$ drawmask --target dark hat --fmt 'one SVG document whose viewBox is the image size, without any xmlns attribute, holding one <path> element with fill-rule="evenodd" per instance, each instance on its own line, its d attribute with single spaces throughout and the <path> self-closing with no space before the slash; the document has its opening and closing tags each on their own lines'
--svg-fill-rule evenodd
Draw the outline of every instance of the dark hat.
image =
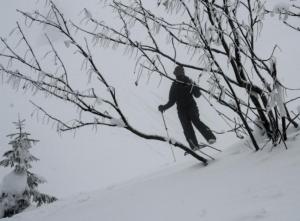
<svg viewBox="0 0 300 221">
<path fill-rule="evenodd" d="M 174 71 L 174 74 L 175 76 L 184 75 L 184 69 L 182 65 L 178 65 L 178 67 L 177 65 Z"/>
</svg>

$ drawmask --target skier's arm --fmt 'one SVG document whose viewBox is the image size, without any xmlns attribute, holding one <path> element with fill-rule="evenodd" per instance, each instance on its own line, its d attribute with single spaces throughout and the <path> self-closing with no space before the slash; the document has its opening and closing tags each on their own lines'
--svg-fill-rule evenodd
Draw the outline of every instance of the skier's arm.
<svg viewBox="0 0 300 221">
<path fill-rule="evenodd" d="M 199 98 L 201 96 L 201 92 L 199 87 L 197 86 L 196 85 L 193 81 L 192 91 L 192 95 L 193 93 L 194 97 Z"/>
<path fill-rule="evenodd" d="M 189 78 L 189 82 L 191 85 L 191 93 L 194 97 L 199 98 L 201 96 L 201 92 L 200 89 L 195 82 L 194 82 L 190 79 Z"/>
<path fill-rule="evenodd" d="M 176 95 L 175 84 L 173 83 L 170 90 L 169 95 L 169 101 L 164 105 L 160 105 L 159 108 L 160 111 L 164 111 L 168 109 L 173 106 L 176 102 Z"/>
</svg>

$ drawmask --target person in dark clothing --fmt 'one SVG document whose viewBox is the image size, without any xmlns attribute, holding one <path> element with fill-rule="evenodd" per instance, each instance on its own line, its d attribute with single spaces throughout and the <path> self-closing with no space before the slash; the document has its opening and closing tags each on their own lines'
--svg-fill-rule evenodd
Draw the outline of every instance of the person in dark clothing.
<svg viewBox="0 0 300 221">
<path fill-rule="evenodd" d="M 176 103 L 177 107 L 178 116 L 180 121 L 187 141 L 192 150 L 196 150 L 200 148 L 192 125 L 194 125 L 199 131 L 207 141 L 210 145 L 211 144 L 215 143 L 216 139 L 215 135 L 212 132 L 199 118 L 199 113 L 197 105 L 195 101 L 194 97 L 199 98 L 201 94 L 200 89 L 194 85 L 193 81 L 185 75 L 183 66 L 177 66 L 174 71 L 175 76 L 177 81 L 174 81 L 170 89 L 169 97 L 169 101 L 164 105 L 159 105 L 159 111 L 163 112 L 171 107 Z"/>
</svg>

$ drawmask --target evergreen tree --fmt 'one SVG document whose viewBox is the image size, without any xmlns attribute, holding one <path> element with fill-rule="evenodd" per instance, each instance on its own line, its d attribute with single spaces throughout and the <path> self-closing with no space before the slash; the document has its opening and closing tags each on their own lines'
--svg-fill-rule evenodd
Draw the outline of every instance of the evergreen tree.
<svg viewBox="0 0 300 221">
<path fill-rule="evenodd" d="M 0 165 L 4 167 L 13 167 L 13 170 L 3 178 L 0 198 L 0 217 L 8 217 L 23 211 L 34 201 L 38 207 L 44 203 L 50 203 L 56 200 L 56 198 L 40 192 L 38 190 L 38 185 L 46 182 L 46 180 L 34 173 L 30 172 L 32 162 L 40 160 L 32 155 L 29 150 L 33 144 L 35 144 L 39 141 L 30 138 L 30 134 L 24 131 L 24 126 L 25 120 L 19 120 L 13 123 L 18 131 L 14 133 L 7 135 L 11 140 L 9 144 L 13 148 L 4 153 L 5 160 L 0 161 Z"/>
</svg>

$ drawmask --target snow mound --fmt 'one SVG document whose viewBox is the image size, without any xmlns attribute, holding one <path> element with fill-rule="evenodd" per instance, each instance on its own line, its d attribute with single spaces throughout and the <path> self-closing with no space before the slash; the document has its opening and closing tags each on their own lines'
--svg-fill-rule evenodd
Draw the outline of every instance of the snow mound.
<svg viewBox="0 0 300 221">
<path fill-rule="evenodd" d="M 12 194 L 19 195 L 23 194 L 23 193 L 27 187 L 27 177 L 26 173 L 21 173 L 19 174 L 14 171 L 13 171 L 4 176 L 4 177 L 2 181 L 1 192 L 2 193 Z"/>
</svg>

